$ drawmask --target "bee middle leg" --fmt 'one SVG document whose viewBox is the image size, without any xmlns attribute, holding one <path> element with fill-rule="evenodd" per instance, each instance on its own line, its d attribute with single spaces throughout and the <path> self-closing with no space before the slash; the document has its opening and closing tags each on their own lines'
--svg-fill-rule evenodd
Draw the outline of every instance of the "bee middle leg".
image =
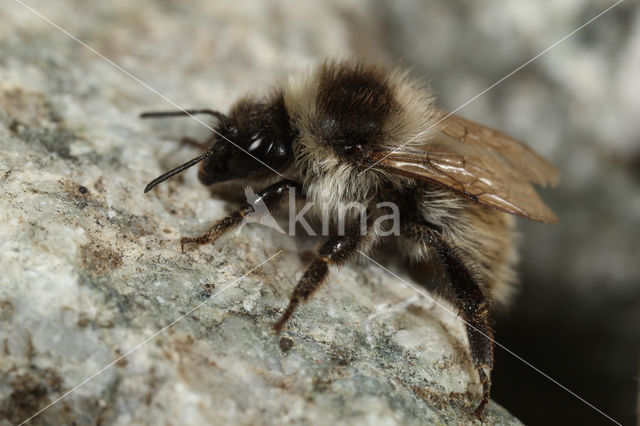
<svg viewBox="0 0 640 426">
<path fill-rule="evenodd" d="M 213 242 L 230 230 L 241 224 L 244 218 L 257 213 L 252 205 L 247 203 L 237 210 L 229 214 L 217 222 L 204 234 L 197 237 L 182 237 L 180 241 L 183 252 L 185 244 L 194 243 L 200 245 Z M 288 189 L 293 187 L 301 192 L 301 187 L 298 183 L 285 179 L 272 184 L 258 193 L 254 203 L 263 202 L 267 209 L 269 210 L 276 206 L 286 193 Z"/>
<path fill-rule="evenodd" d="M 438 255 L 448 277 L 454 301 L 466 324 L 466 330 L 473 364 L 478 372 L 483 391 L 481 401 L 474 411 L 475 417 L 482 418 L 485 406 L 489 403 L 491 383 L 490 376 L 493 366 L 493 353 L 494 349 L 492 331 L 489 325 L 489 302 L 480 285 L 479 279 L 464 262 L 457 248 L 445 241 L 438 229 L 428 224 L 412 224 L 405 234 L 409 238 L 432 247 Z"/>
<path fill-rule="evenodd" d="M 325 280 L 328 274 L 328 268 L 330 264 L 341 265 L 354 256 L 358 250 L 362 250 L 369 243 L 368 232 L 364 232 L 360 226 L 352 225 L 345 230 L 345 235 L 333 237 L 326 241 L 319 249 L 318 254 L 297 284 L 291 297 L 288 305 L 285 311 L 278 321 L 274 325 L 274 329 L 276 333 L 280 333 L 284 326 L 301 302 L 306 302 L 310 297 L 322 284 Z"/>
</svg>

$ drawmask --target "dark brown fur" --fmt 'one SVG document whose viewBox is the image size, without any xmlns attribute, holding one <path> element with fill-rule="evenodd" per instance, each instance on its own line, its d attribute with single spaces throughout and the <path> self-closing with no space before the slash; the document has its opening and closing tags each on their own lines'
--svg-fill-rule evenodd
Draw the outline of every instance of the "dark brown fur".
<svg viewBox="0 0 640 426">
<path fill-rule="evenodd" d="M 395 98 L 391 88 L 386 81 L 384 68 L 366 67 L 361 64 L 355 63 L 348 66 L 336 66 L 330 63 L 326 63 L 320 68 L 318 79 L 317 109 L 318 113 L 317 121 L 318 125 L 316 136 L 340 150 L 342 146 L 355 144 L 370 145 L 379 144 L 385 137 L 385 124 L 390 115 L 399 111 L 399 105 Z"/>
</svg>

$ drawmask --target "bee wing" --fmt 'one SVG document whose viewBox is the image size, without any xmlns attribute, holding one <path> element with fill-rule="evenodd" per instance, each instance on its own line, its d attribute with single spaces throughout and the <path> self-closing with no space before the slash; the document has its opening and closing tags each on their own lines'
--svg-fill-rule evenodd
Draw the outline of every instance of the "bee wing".
<svg viewBox="0 0 640 426">
<path fill-rule="evenodd" d="M 531 183 L 555 186 L 559 179 L 559 173 L 555 167 L 524 145 L 503 133 L 463 118 L 440 111 L 440 116 L 444 118 L 439 125 L 439 132 L 431 139 L 421 145 L 411 144 L 394 148 L 377 150 L 368 158 L 375 162 L 379 161 L 383 168 L 394 173 L 420 180 L 429 181 L 451 189 L 470 199 L 505 212 L 519 215 L 532 220 L 543 222 L 558 222 L 558 218 L 539 197 Z"/>
</svg>

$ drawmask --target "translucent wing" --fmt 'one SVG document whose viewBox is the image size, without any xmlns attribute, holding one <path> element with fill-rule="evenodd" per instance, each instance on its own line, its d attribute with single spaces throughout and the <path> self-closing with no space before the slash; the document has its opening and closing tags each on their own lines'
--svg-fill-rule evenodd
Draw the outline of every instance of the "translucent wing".
<svg viewBox="0 0 640 426">
<path fill-rule="evenodd" d="M 454 115 L 447 116 L 447 112 L 439 111 L 440 117 L 444 118 L 439 124 L 439 131 L 433 138 L 421 145 L 409 144 L 400 147 L 377 150 L 368 156 L 370 161 L 377 162 L 385 169 L 394 173 L 420 180 L 429 181 L 451 189 L 470 199 L 505 212 L 522 216 L 532 220 L 543 222 L 557 222 L 558 218 L 539 197 L 531 183 L 555 186 L 559 179 L 559 173 L 555 167 L 524 145 L 503 133 Z"/>
</svg>

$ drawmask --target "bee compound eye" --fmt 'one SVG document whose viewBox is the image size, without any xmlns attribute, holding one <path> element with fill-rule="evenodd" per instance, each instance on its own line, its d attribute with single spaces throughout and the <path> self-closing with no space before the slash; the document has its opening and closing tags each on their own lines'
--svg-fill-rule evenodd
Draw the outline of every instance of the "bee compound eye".
<svg viewBox="0 0 640 426">
<path fill-rule="evenodd" d="M 341 150 L 345 156 L 355 158 L 359 158 L 362 156 L 363 148 L 361 144 L 347 144 L 349 145 L 344 145 L 341 149 Z"/>
<path fill-rule="evenodd" d="M 257 133 L 252 136 L 250 140 L 250 144 L 247 148 L 249 152 L 253 152 L 260 149 L 264 143 L 263 144 L 264 139 L 262 135 L 258 133 Z"/>
</svg>

